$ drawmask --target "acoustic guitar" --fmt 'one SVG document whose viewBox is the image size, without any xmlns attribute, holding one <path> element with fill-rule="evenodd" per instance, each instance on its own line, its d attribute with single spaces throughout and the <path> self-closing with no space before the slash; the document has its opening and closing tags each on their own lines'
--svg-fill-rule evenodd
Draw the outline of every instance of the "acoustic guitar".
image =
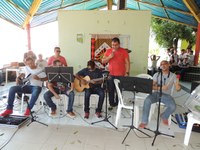
<svg viewBox="0 0 200 150">
<path fill-rule="evenodd" d="M 86 89 L 90 88 L 90 85 L 91 81 L 97 82 L 98 81 L 103 81 L 103 78 L 99 78 L 93 79 L 91 80 L 89 76 L 85 76 L 83 79 L 87 81 L 89 83 L 85 84 L 81 83 L 81 81 L 79 79 L 75 78 L 74 81 L 74 87 L 77 92 L 82 92 L 86 87 Z"/>
</svg>

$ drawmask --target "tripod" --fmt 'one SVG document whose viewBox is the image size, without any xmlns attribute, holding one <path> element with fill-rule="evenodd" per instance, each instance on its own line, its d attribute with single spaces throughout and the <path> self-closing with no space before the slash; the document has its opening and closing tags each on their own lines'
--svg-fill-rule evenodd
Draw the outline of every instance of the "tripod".
<svg viewBox="0 0 200 150">
<path fill-rule="evenodd" d="M 108 97 L 107 93 L 108 95 L 108 90 L 107 79 L 105 79 L 105 75 L 103 75 L 103 82 L 105 82 L 105 96 L 106 100 L 105 109 L 105 118 L 102 120 L 90 123 L 92 124 L 92 125 L 96 123 L 103 122 L 103 121 L 107 122 L 111 125 L 116 129 L 118 128 L 114 126 L 109 120 L 109 118 L 112 116 L 108 116 L 107 105 L 107 98 L 108 100 L 107 96 Z"/>
<path fill-rule="evenodd" d="M 133 106 L 132 107 L 133 109 L 131 111 L 131 125 L 124 125 L 124 127 L 129 127 L 130 128 L 123 140 L 122 143 L 122 145 L 128 136 L 131 130 L 136 129 L 138 131 L 139 131 L 145 135 L 149 137 L 152 137 L 134 126 L 133 124 L 134 110 L 134 102 L 132 102 Z M 133 90 L 134 96 L 133 100 L 134 99 L 135 101 L 135 90 Z M 135 87 L 134 85 L 134 89 L 137 89 Z"/>
<path fill-rule="evenodd" d="M 27 108 L 30 109 L 31 121 L 29 124 L 26 125 L 28 126 L 33 122 L 37 122 L 46 126 L 49 126 L 46 124 L 41 122 L 36 120 L 36 118 L 35 120 L 36 116 L 33 116 L 33 112 L 31 111 L 30 106 L 27 99 L 26 101 L 25 99 L 25 101 L 27 104 Z"/>
<path fill-rule="evenodd" d="M 157 121 L 156 129 L 157 130 L 153 131 L 149 129 L 145 128 L 146 129 L 155 133 L 154 140 L 153 138 L 152 146 L 153 146 L 157 136 L 159 135 L 163 135 L 171 137 L 175 138 L 174 137 L 173 135 L 169 135 L 164 133 L 161 133 L 159 130 L 159 126 L 160 118 L 159 120 L 160 116 L 160 107 L 162 95 L 162 77 L 163 75 L 162 70 L 158 70 L 160 71 L 160 82 L 159 97 L 158 106 Z"/>
<path fill-rule="evenodd" d="M 46 126 L 49 126 L 46 124 L 41 122 L 36 120 L 36 118 L 35 120 L 36 116 L 33 116 L 33 114 L 30 108 L 30 106 L 28 102 L 28 99 L 24 100 L 24 98 L 22 100 L 23 101 L 25 101 L 27 105 L 27 107 L 30 111 L 31 118 L 31 122 L 26 126 L 28 126 L 33 122 L 37 122 Z M 26 96 L 25 95 L 24 88 L 27 86 L 25 85 L 24 85 L 20 88 L 22 88 L 23 94 L 24 96 L 22 97 Z"/>
</svg>

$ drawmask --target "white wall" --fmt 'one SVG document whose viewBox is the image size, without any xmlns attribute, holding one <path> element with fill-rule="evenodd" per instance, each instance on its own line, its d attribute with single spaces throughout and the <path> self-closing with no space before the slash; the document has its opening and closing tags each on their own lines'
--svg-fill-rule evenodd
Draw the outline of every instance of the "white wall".
<svg viewBox="0 0 200 150">
<path fill-rule="evenodd" d="M 133 52 L 129 53 L 131 62 L 131 70 L 130 72 L 132 76 L 139 73 L 146 73 L 147 69 L 148 62 L 149 36 L 150 32 L 151 12 L 149 11 L 114 10 L 115 11 L 98 11 L 59 11 L 58 15 L 59 37 L 59 45 L 62 51 L 62 55 L 65 56 L 69 65 L 74 67 L 74 71 L 75 73 L 79 70 L 85 67 L 87 62 L 90 58 L 91 44 L 90 42 L 91 38 L 91 34 L 113 34 L 130 35 L 130 43 L 128 48 Z M 84 38 L 83 43 L 77 42 L 76 38 L 77 33 L 82 33 Z"/>
</svg>

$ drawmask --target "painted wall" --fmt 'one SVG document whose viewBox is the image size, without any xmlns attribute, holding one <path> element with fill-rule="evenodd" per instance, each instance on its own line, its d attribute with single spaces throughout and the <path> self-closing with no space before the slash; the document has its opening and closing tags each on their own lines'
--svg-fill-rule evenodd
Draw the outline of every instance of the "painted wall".
<svg viewBox="0 0 200 150">
<path fill-rule="evenodd" d="M 91 38 L 91 34 L 112 34 L 129 35 L 130 37 L 129 49 L 133 52 L 129 53 L 131 62 L 131 69 L 130 73 L 132 76 L 141 73 L 147 73 L 147 66 L 149 43 L 150 26 L 151 18 L 151 11 L 134 11 L 130 10 L 96 11 L 64 11 L 60 10 L 58 14 L 59 39 L 59 45 L 62 51 L 62 55 L 65 56 L 69 65 L 74 67 L 74 71 L 75 73 L 79 70 L 85 67 L 87 62 L 90 58 L 91 44 L 90 42 Z M 77 34 L 83 34 L 83 43 L 77 42 Z"/>
</svg>

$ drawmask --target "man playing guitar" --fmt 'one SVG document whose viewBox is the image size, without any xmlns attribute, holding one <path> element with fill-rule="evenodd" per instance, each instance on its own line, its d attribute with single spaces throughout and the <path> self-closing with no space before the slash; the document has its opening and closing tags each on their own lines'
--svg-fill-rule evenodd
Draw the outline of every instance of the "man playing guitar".
<svg viewBox="0 0 200 150">
<path fill-rule="evenodd" d="M 84 104 L 84 108 L 85 114 L 84 118 L 88 119 L 89 118 L 89 114 L 90 108 L 89 109 L 90 101 L 90 95 L 93 94 L 97 94 L 99 97 L 98 105 L 95 113 L 98 118 L 102 117 L 101 112 L 105 94 L 104 95 L 104 90 L 101 86 L 102 82 L 103 82 L 103 78 L 102 71 L 99 69 L 95 67 L 95 64 L 93 60 L 91 60 L 87 62 L 87 68 L 85 68 L 79 71 L 76 75 L 76 79 L 78 79 L 79 80 L 78 85 L 83 86 L 87 85 L 89 84 L 88 88 L 84 88 L 85 93 Z M 76 85 L 74 81 L 75 87 L 76 90 Z M 89 79 L 90 77 L 90 81 Z"/>
<path fill-rule="evenodd" d="M 2 113 L 0 115 L 4 117 L 9 115 L 13 113 L 13 103 L 15 99 L 15 94 L 18 93 L 23 93 L 32 94 L 30 101 L 30 103 L 26 110 L 24 114 L 25 116 L 29 116 L 30 114 L 30 112 L 34 105 L 42 89 L 42 83 L 47 80 L 46 74 L 41 68 L 37 68 L 37 67 L 33 59 L 34 58 L 28 57 L 25 61 L 26 67 L 25 65 L 24 72 L 26 73 L 21 74 L 19 78 L 18 76 L 16 80 L 17 82 L 17 83 L 21 81 L 19 80 L 25 80 L 20 78 L 23 77 L 27 77 L 24 79 L 29 79 L 29 81 L 28 83 L 23 85 L 24 84 L 13 86 L 9 89 L 7 109 Z"/>
</svg>

